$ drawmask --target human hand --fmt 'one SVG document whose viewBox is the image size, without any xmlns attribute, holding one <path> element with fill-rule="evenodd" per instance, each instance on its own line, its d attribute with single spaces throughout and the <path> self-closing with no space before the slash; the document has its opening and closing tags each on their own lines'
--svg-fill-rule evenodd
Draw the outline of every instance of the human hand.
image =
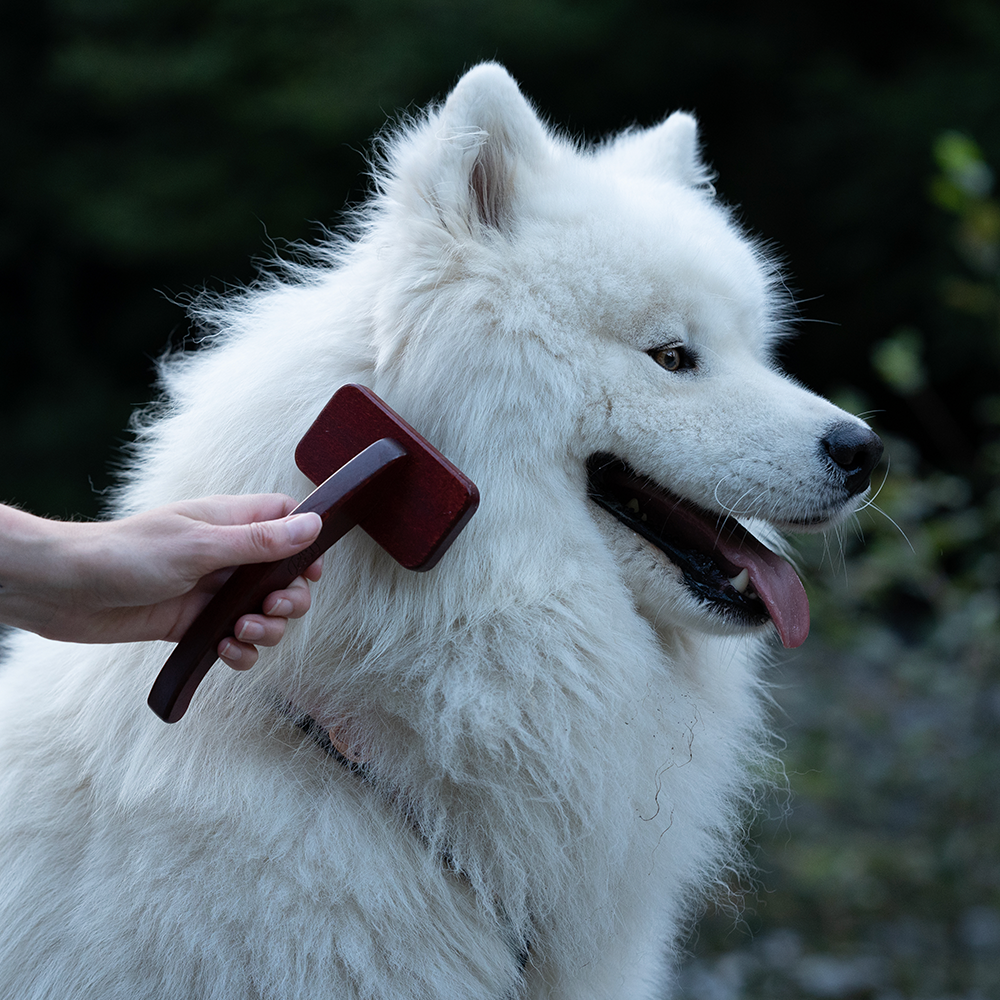
<svg viewBox="0 0 1000 1000">
<path fill-rule="evenodd" d="M 170 504 L 135 516 L 111 521 L 86 523 L 50 521 L 7 508 L 0 508 L 0 621 L 56 639 L 81 642 L 117 642 L 162 639 L 177 641 L 238 564 L 277 561 L 305 549 L 318 535 L 322 521 L 316 513 L 287 517 L 295 502 L 284 495 L 218 496 Z M 235 635 L 220 642 L 219 656 L 233 668 L 247 669 L 257 660 L 257 646 L 273 646 L 281 639 L 288 619 L 304 615 L 311 603 L 308 582 L 318 580 L 322 566 L 319 559 L 294 584 L 265 598 L 262 614 L 245 615 L 236 623 Z"/>
</svg>

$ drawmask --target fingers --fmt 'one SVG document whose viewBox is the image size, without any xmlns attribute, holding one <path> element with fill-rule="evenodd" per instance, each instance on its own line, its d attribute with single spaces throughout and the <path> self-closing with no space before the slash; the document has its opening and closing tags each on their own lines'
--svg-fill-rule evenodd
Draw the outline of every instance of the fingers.
<svg viewBox="0 0 1000 1000">
<path fill-rule="evenodd" d="M 303 577 L 298 577 L 287 589 L 270 593 L 265 599 L 262 606 L 265 615 L 285 619 L 302 617 L 309 609 L 311 605 L 311 592 L 308 584 Z"/>
<path fill-rule="evenodd" d="M 244 525 L 227 526 L 224 530 L 229 549 L 223 557 L 233 564 L 276 561 L 295 554 L 313 542 L 318 537 L 323 522 L 317 513 L 305 513 L 268 521 L 257 521 Z"/>
<path fill-rule="evenodd" d="M 257 646 L 276 646 L 283 637 L 288 619 L 301 617 L 308 611 L 311 603 L 311 593 L 305 578 L 299 577 L 287 589 L 274 592 L 265 599 L 263 606 L 264 615 L 251 614 L 242 616 L 237 622 L 234 630 L 235 636 L 224 640 L 219 646 L 218 651 L 220 658 L 234 669 L 242 670 L 249 669 L 257 660 Z"/>
<path fill-rule="evenodd" d="M 295 502 L 282 494 L 263 494 L 243 496 L 217 496 L 191 501 L 181 501 L 165 508 L 174 518 L 183 517 L 191 529 L 184 535 L 174 530 L 171 534 L 173 547 L 189 561 L 193 559 L 201 574 L 227 566 L 276 561 L 296 554 L 315 541 L 322 527 L 322 520 L 318 514 L 308 513 L 288 516 Z M 180 537 L 187 538 L 187 548 L 177 545 Z"/>
<path fill-rule="evenodd" d="M 223 640 L 218 647 L 218 653 L 221 659 L 234 669 L 245 670 L 253 666 L 258 656 L 256 646 L 276 646 L 283 636 L 287 622 L 287 618 L 250 615 L 242 617 L 237 623 L 235 630 L 236 636 Z"/>
<path fill-rule="evenodd" d="M 322 573 L 324 557 L 322 555 L 304 571 L 303 575 L 305 579 L 311 582 L 317 582 L 320 578 Z"/>
<path fill-rule="evenodd" d="M 284 493 L 260 494 L 218 495 L 191 500 L 178 501 L 168 506 L 182 515 L 211 524 L 222 526 L 239 525 L 280 519 L 287 516 L 296 506 L 296 501 Z"/>
<path fill-rule="evenodd" d="M 258 657 L 257 649 L 252 645 L 239 642 L 234 639 L 225 639 L 220 644 L 217 651 L 221 660 L 235 670 L 246 670 L 254 665 Z"/>
</svg>

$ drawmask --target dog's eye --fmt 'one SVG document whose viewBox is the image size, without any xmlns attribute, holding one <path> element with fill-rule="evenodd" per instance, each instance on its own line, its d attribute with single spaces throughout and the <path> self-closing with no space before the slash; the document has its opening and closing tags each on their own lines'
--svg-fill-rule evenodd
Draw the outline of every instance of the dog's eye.
<svg viewBox="0 0 1000 1000">
<path fill-rule="evenodd" d="M 695 361 L 693 357 L 683 346 L 671 346 L 667 347 L 658 347 L 647 352 L 653 360 L 667 371 L 675 372 L 680 370 L 691 369 L 695 368 Z"/>
</svg>

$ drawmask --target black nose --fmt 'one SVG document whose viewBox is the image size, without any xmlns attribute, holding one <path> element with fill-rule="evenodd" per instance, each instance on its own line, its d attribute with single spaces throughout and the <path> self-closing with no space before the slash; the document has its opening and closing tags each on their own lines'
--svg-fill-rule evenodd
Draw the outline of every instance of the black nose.
<svg viewBox="0 0 1000 1000">
<path fill-rule="evenodd" d="M 870 486 L 870 477 L 883 452 L 883 445 L 879 437 L 865 426 L 845 421 L 831 425 L 821 442 L 823 450 L 844 475 L 844 484 L 850 497 L 862 492 Z"/>
</svg>

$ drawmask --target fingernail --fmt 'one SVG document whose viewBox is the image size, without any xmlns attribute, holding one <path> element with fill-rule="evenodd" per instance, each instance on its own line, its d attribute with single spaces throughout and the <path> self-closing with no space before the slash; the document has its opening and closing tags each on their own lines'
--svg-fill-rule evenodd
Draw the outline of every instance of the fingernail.
<svg viewBox="0 0 1000 1000">
<path fill-rule="evenodd" d="M 281 598 L 276 601 L 271 609 L 267 612 L 269 616 L 276 617 L 288 617 L 291 613 L 293 609 L 292 603 L 287 599 Z"/>
<path fill-rule="evenodd" d="M 264 628 L 259 622 L 249 621 L 244 624 L 237 637 L 240 641 L 251 642 L 255 642 L 261 639 L 264 634 Z"/>
<path fill-rule="evenodd" d="M 241 660 L 242 652 L 239 646 L 229 640 L 226 640 L 220 651 L 220 656 L 229 660 L 236 661 Z"/>
<path fill-rule="evenodd" d="M 317 531 L 316 520 L 319 515 L 313 514 L 298 514 L 287 519 L 286 526 L 288 533 L 289 542 L 294 545 L 298 545 L 315 536 Z"/>
</svg>

